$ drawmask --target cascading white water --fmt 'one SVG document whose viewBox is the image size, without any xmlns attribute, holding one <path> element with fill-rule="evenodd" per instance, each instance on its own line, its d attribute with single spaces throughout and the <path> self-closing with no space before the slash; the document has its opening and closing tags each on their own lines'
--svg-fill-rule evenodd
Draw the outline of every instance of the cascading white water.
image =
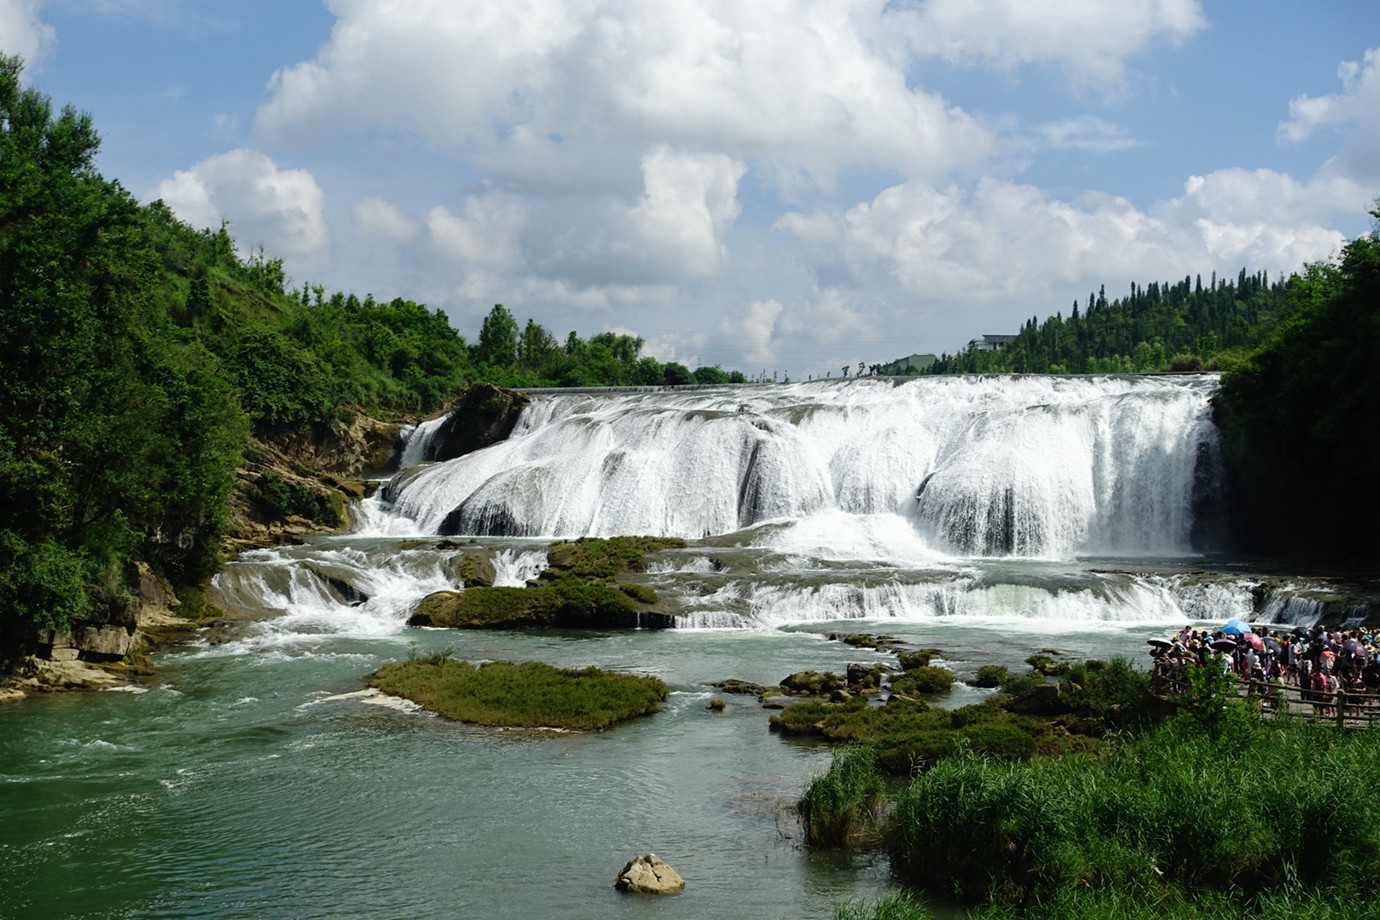
<svg viewBox="0 0 1380 920">
<path fill-rule="evenodd" d="M 1081 554 L 1181 554 L 1192 551 L 1194 485 L 1216 453 L 1209 403 L 1216 377 L 1032 377 L 929 377 L 898 384 L 872 380 L 620 395 L 536 396 L 508 441 L 470 455 L 405 473 L 387 489 L 393 512 L 410 518 L 419 532 L 495 536 L 667 535 L 700 538 L 772 523 L 760 539 L 785 543 L 817 533 L 859 532 L 858 525 L 839 526 L 840 516 L 893 518 L 861 529 L 891 531 L 883 545 L 909 544 L 908 557 L 1008 555 L 1065 558 Z"/>
</svg>

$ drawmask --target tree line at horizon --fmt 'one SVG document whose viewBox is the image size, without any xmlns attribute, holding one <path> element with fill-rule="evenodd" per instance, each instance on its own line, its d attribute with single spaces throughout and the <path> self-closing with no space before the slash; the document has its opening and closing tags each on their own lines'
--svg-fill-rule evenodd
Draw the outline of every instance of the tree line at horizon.
<svg viewBox="0 0 1380 920">
<path fill-rule="evenodd" d="M 1187 276 L 1176 282 L 1132 283 L 1129 296 L 1108 300 L 1104 286 L 1095 294 L 1090 293 L 1085 306 L 1075 301 L 1067 319 L 1060 311 L 1042 321 L 1032 316 L 1012 339 L 994 349 L 982 350 L 974 344 L 956 355 L 943 354 L 924 374 L 1015 373 L 1090 374 L 1218 370 L 1225 356 L 1239 354 L 1258 344 L 1269 330 L 1273 317 L 1285 302 L 1297 276 L 1270 281 L 1265 271 L 1249 274 L 1243 267 L 1234 282 L 1213 274 L 1205 287 L 1201 276 Z"/>
</svg>

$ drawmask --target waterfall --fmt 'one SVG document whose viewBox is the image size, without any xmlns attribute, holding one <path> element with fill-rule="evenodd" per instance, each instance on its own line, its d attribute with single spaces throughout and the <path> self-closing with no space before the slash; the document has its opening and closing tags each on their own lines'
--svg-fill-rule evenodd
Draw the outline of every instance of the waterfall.
<svg viewBox="0 0 1380 920">
<path fill-rule="evenodd" d="M 1217 378 L 1203 377 L 936 377 L 904 381 L 870 380 L 606 395 L 536 395 L 508 441 L 454 460 L 405 471 L 385 491 L 392 513 L 411 519 L 417 532 L 454 535 L 563 537 L 644 534 L 702 538 L 771 525 L 760 538 L 789 541 L 791 530 L 856 530 L 837 519 L 880 515 L 894 519 L 884 544 L 913 543 L 913 554 L 1066 558 L 1084 554 L 1184 554 L 1194 549 L 1194 503 L 1218 485 L 1216 435 L 1208 403 Z"/>
</svg>

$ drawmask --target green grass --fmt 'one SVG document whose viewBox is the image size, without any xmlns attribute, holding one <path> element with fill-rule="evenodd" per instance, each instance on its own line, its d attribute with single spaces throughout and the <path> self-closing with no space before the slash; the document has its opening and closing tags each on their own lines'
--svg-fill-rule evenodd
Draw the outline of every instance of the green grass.
<svg viewBox="0 0 1380 920">
<path fill-rule="evenodd" d="M 1332 727 L 1291 720 L 1260 723 L 1227 739 L 1210 737 L 1186 717 L 1109 745 L 1098 755 L 1005 762 L 964 749 L 912 778 L 897 792 L 883 833 L 897 874 L 944 897 L 1012 905 L 1048 902 L 1071 888 L 1136 895 L 1148 900 L 1191 899 L 1202 892 L 1290 893 L 1300 890 L 1364 896 L 1380 881 L 1380 802 L 1371 789 L 1380 761 L 1380 732 L 1338 732 Z"/>
<path fill-rule="evenodd" d="M 797 805 L 808 846 L 837 847 L 875 837 L 878 809 L 882 798 L 883 782 L 876 768 L 875 755 L 868 746 L 851 745 L 835 751 L 829 770 L 811 779 Z"/>
<path fill-rule="evenodd" d="M 908 761 L 918 771 L 869 807 L 896 880 L 944 900 L 975 905 L 969 920 L 1151 920 L 1370 916 L 1369 900 L 1380 881 L 1380 797 L 1373 794 L 1374 777 L 1380 773 L 1380 730 L 1344 731 L 1287 715 L 1265 720 L 1222 681 L 1209 676 L 1195 682 L 1175 717 L 1164 719 L 1144 705 L 1144 676 L 1124 662 L 1089 662 L 1069 666 L 1062 689 L 1078 721 L 1098 721 L 1113 731 L 1101 743 L 1081 738 L 1083 751 L 1062 757 L 1030 756 L 1049 753 L 1050 740 L 1080 751 L 1070 736 L 1047 738 L 1036 728 L 1062 723 L 1016 718 L 990 703 L 949 712 L 947 732 L 935 710 L 915 709 L 903 719 L 882 714 L 897 704 L 852 713 L 804 710 L 795 721 L 826 737 L 854 736 L 874 749 L 873 768 L 879 781 Z M 922 903 L 902 891 L 870 904 L 841 904 L 835 917 L 886 920 L 929 917 Z"/>
<path fill-rule="evenodd" d="M 967 912 L 965 920 L 1300 920 L 1349 920 L 1370 915 L 1369 908 L 1328 892 L 1295 890 L 1276 893 L 1267 898 L 1254 898 L 1238 893 L 1203 892 L 1187 900 L 1173 897 L 1147 900 L 1136 893 L 1080 889 L 1059 894 L 1055 898 L 1020 909 L 1007 905 L 989 905 Z M 934 914 L 918 896 L 906 889 L 897 889 L 870 902 L 846 902 L 835 907 L 834 920 L 933 920 L 952 913 Z"/>
<path fill-rule="evenodd" d="M 370 686 L 417 703 L 424 708 L 461 721 L 489 726 L 602 730 L 629 719 L 657 711 L 668 696 L 667 686 L 659 678 L 602 671 L 592 667 L 580 670 L 560 669 L 536 661 L 520 664 L 498 661 L 478 665 L 438 655 L 386 664 L 368 678 Z"/>
</svg>

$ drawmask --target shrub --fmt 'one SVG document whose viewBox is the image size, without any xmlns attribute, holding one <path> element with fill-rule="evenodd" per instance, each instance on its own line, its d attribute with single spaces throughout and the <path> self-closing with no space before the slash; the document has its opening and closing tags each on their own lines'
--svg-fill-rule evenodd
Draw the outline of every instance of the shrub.
<svg viewBox="0 0 1380 920">
<path fill-rule="evenodd" d="M 982 688 L 995 688 L 1001 686 L 1002 682 L 1012 676 L 1007 668 L 1001 665 L 984 665 L 978 669 L 973 685 Z"/>
<path fill-rule="evenodd" d="M 882 780 L 876 768 L 875 753 L 866 746 L 850 745 L 835 752 L 830 766 L 827 771 L 811 780 L 797 805 L 807 845 L 821 847 L 844 846 L 874 833 L 878 807 L 883 790 Z"/>
</svg>

